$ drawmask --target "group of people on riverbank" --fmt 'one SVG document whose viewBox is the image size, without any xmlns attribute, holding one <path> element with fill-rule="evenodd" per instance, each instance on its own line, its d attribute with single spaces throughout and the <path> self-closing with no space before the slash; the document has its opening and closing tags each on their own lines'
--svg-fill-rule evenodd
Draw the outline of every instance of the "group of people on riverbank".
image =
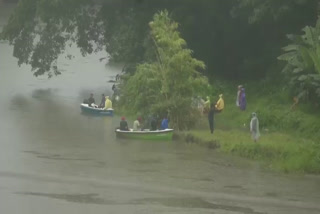
<svg viewBox="0 0 320 214">
<path fill-rule="evenodd" d="M 208 95 L 207 97 L 207 101 L 203 104 L 205 104 L 204 113 L 206 113 L 208 114 L 208 118 L 210 130 L 211 134 L 213 134 L 214 130 L 214 114 L 217 113 L 221 113 L 223 111 L 225 104 L 223 97 L 223 94 L 220 94 L 219 97 L 218 101 L 215 104 L 210 102 L 210 99 Z M 209 105 L 209 110 L 208 108 Z"/>
<path fill-rule="evenodd" d="M 211 103 L 210 97 L 208 96 L 206 97 L 206 101 L 204 101 L 201 99 L 199 108 L 202 113 L 205 114 L 209 112 L 213 104 L 214 110 L 217 114 L 218 113 L 222 112 L 224 108 L 225 105 L 224 104 L 223 94 L 220 94 L 219 97 L 218 101 L 215 104 Z"/>
<path fill-rule="evenodd" d="M 164 117 L 160 123 L 157 121 L 160 121 L 156 116 L 149 117 L 143 124 L 141 116 L 137 118 L 133 123 L 132 130 L 137 131 L 145 130 L 147 129 L 151 131 L 168 129 L 168 125 L 169 121 L 167 116 Z M 214 114 L 223 112 L 225 106 L 225 102 L 223 98 L 223 94 L 220 94 L 218 99 L 216 103 L 211 103 L 208 95 L 206 102 L 202 102 L 204 107 L 201 113 L 207 114 L 211 135 L 214 131 Z M 101 101 L 99 105 L 96 105 L 93 93 L 91 93 L 89 98 L 84 101 L 89 107 L 105 109 L 112 109 L 112 102 L 109 98 L 109 96 L 102 95 Z M 246 98 L 245 90 L 243 86 L 239 84 L 238 88 L 236 100 L 236 105 L 240 110 L 245 111 L 247 103 Z M 255 112 L 253 112 L 252 117 L 250 123 L 250 131 L 253 139 L 256 143 L 260 136 L 259 127 L 259 121 Z M 119 129 L 123 131 L 130 131 L 129 127 L 125 117 L 121 117 L 120 125 Z"/>
<path fill-rule="evenodd" d="M 255 112 L 254 111 L 251 115 L 250 127 L 250 131 L 252 136 L 252 139 L 255 141 L 253 142 L 257 142 L 260 136 L 259 125 L 259 121 Z M 239 85 L 238 88 L 236 102 L 236 106 L 240 108 L 240 110 L 245 111 L 246 109 L 247 103 L 245 89 L 242 85 Z"/>
<path fill-rule="evenodd" d="M 109 98 L 109 96 L 105 96 L 103 93 L 102 96 L 101 101 L 99 105 L 95 104 L 95 101 L 93 93 L 91 93 L 89 98 L 84 100 L 83 102 L 84 104 L 88 104 L 89 107 L 105 109 L 105 110 L 110 109 L 112 109 L 112 102 Z"/>
<path fill-rule="evenodd" d="M 163 118 L 160 124 L 158 124 L 158 120 L 156 116 L 153 116 L 143 123 L 142 119 L 140 116 L 133 122 L 133 126 L 132 131 L 141 131 L 146 130 L 146 129 L 150 131 L 163 130 L 168 129 L 169 121 L 168 117 L 166 116 Z M 125 117 L 123 115 L 121 118 L 120 125 L 119 129 L 122 131 L 128 131 L 130 130 L 127 122 Z"/>
<path fill-rule="evenodd" d="M 210 99 L 207 95 L 207 100 L 205 103 L 205 110 L 208 105 L 210 105 L 210 107 L 208 111 L 204 111 L 208 116 L 208 120 L 211 134 L 213 134 L 214 130 L 214 117 L 215 113 L 221 113 L 224 108 L 224 103 L 223 96 L 224 95 L 220 94 L 219 99 L 216 103 L 217 104 L 210 103 Z M 254 142 L 257 142 L 260 136 L 259 125 L 259 121 L 256 113 L 254 111 L 251 116 L 252 116 L 250 123 L 250 131 Z M 240 110 L 245 111 L 247 103 L 246 99 L 245 88 L 241 85 L 239 85 L 238 88 L 236 100 L 236 105 Z"/>
</svg>

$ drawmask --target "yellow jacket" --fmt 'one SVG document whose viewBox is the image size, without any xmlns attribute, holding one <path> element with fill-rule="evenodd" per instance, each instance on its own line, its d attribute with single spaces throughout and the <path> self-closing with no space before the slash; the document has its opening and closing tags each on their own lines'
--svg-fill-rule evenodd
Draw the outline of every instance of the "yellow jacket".
<svg viewBox="0 0 320 214">
<path fill-rule="evenodd" d="M 113 108 L 112 107 L 112 101 L 108 98 L 106 98 L 105 105 L 105 109 Z"/>
<path fill-rule="evenodd" d="M 215 106 L 216 109 L 219 110 L 223 110 L 224 108 L 224 101 L 222 97 L 222 95 L 220 95 L 220 97 Z"/>
</svg>

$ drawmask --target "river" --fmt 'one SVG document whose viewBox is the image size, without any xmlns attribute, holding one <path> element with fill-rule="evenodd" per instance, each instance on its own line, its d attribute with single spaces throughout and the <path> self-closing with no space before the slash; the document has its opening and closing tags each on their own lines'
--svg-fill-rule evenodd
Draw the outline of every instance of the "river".
<svg viewBox="0 0 320 214">
<path fill-rule="evenodd" d="M 81 114 L 79 103 L 92 92 L 98 101 L 102 93 L 111 95 L 111 85 L 108 81 L 121 71 L 121 66 L 106 65 L 98 59 L 107 56 L 103 52 L 83 57 L 74 46 L 66 51 L 75 56 L 71 61 L 61 57 L 58 64 L 64 74 L 49 79 L 45 76 L 36 78 L 32 75 L 30 67 L 25 65 L 18 67 L 17 60 L 12 56 L 13 48 L 6 42 L 0 41 L 0 115 L 0 213 L 26 213 L 30 214 L 75 213 L 173 213 L 257 214 L 268 213 L 300 214 L 304 213 L 313 214 L 320 213 L 320 177 L 311 175 L 288 175 L 264 170 L 259 164 L 223 154 L 216 151 L 193 144 L 178 142 L 155 142 L 120 140 L 115 137 L 114 129 L 119 123 L 120 114 L 113 117 L 92 117 Z M 0 3 L 0 28 L 2 28 L 14 5 Z"/>
</svg>

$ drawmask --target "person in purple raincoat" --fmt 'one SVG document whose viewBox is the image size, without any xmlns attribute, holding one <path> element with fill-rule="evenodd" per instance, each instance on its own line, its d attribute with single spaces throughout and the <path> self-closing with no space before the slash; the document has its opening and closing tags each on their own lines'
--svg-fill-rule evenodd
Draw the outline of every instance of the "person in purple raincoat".
<svg viewBox="0 0 320 214">
<path fill-rule="evenodd" d="M 246 110 L 246 104 L 247 104 L 246 100 L 245 89 L 243 88 L 241 88 L 240 97 L 239 102 L 240 108 L 242 111 Z"/>
</svg>

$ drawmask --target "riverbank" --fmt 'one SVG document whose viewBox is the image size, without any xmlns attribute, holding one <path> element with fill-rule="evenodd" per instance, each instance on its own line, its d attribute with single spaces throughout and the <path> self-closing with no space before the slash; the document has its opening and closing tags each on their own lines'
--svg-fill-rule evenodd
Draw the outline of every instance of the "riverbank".
<svg viewBox="0 0 320 214">
<path fill-rule="evenodd" d="M 319 145 L 313 141 L 308 139 L 298 138 L 282 133 L 269 133 L 263 132 L 261 137 L 258 143 L 254 143 L 250 137 L 250 133 L 246 131 L 233 129 L 231 130 L 226 130 L 216 129 L 213 135 L 210 133 L 209 129 L 205 130 L 201 129 L 201 130 L 194 129 L 186 132 L 181 132 L 177 134 L 179 139 L 184 140 L 188 143 L 196 143 L 203 146 L 223 152 L 258 161 L 265 167 L 278 171 L 287 172 L 318 173 L 320 173 L 320 160 Z"/>
<path fill-rule="evenodd" d="M 215 131 L 213 135 L 210 134 L 209 127 L 206 115 L 203 115 L 191 130 L 182 132 L 176 132 L 175 137 L 188 143 L 194 143 L 206 146 L 206 147 L 257 161 L 266 167 L 276 171 L 306 173 L 320 173 L 320 144 L 317 139 L 320 139 L 320 130 L 319 111 L 300 102 L 293 110 L 291 107 L 293 102 L 285 89 L 274 87 L 269 83 L 245 83 L 248 103 L 246 111 L 240 111 L 235 104 L 236 87 L 228 83 L 219 81 L 213 83 L 212 91 L 207 93 L 214 99 L 218 99 L 218 94 L 223 93 L 225 102 L 225 108 L 223 112 L 215 115 Z M 261 136 L 258 143 L 254 143 L 250 135 L 249 126 L 252 112 L 256 112 L 258 116 L 260 124 Z"/>
<path fill-rule="evenodd" d="M 222 152 L 229 153 L 257 161 L 261 162 L 264 166 L 273 170 L 285 172 L 320 173 L 320 144 L 318 141 L 320 134 L 318 131 L 320 129 L 319 112 L 310 110 L 310 106 L 299 104 L 293 111 L 291 108 L 292 103 L 289 96 L 285 90 L 282 91 L 277 88 L 270 89 L 270 85 L 265 90 L 262 86 L 257 92 L 258 85 L 247 84 L 247 99 L 248 103 L 246 111 L 240 111 L 235 104 L 235 92 L 228 84 L 216 85 L 213 94 L 223 93 L 226 105 L 223 112 L 215 115 L 215 132 L 211 136 L 207 119 L 205 115 L 200 119 L 194 128 L 189 131 L 178 133 L 179 137 L 190 143 L 198 143 L 209 147 L 217 149 Z M 252 112 L 257 112 L 260 124 L 261 137 L 258 143 L 254 143 L 250 136 L 249 126 Z"/>
</svg>

